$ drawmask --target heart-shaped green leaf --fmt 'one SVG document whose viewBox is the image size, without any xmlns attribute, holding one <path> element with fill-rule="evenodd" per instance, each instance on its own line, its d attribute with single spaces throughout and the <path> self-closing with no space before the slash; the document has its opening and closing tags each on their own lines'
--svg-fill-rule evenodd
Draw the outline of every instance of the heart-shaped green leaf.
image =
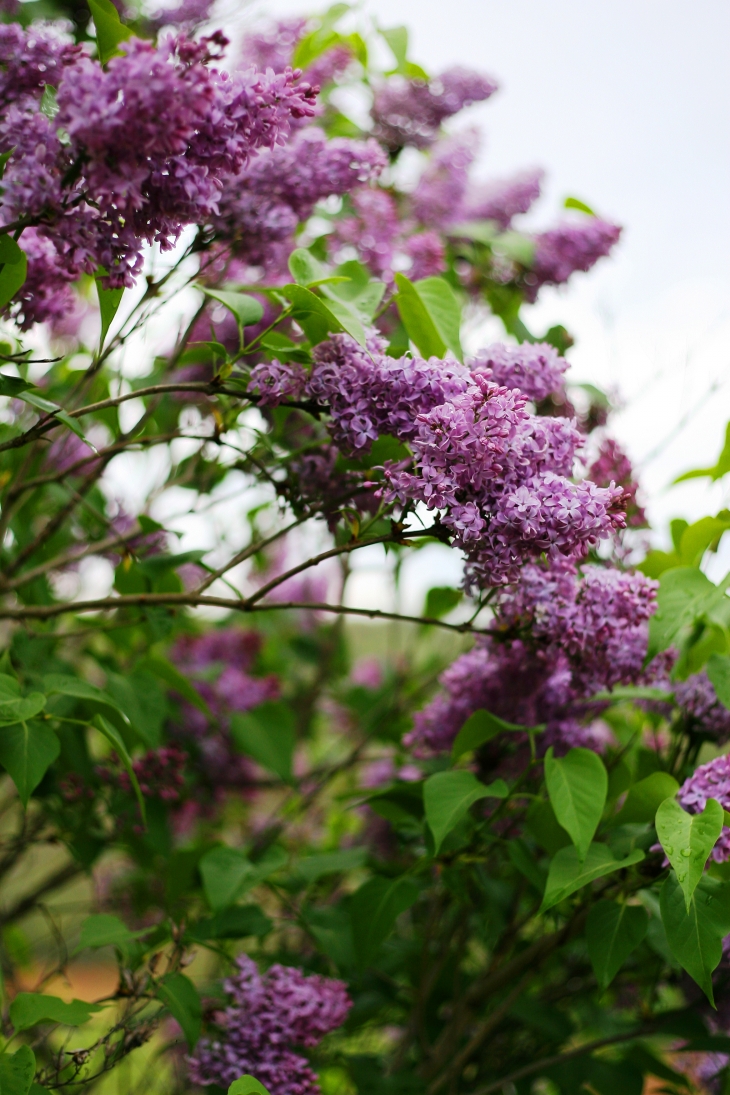
<svg viewBox="0 0 730 1095">
<path fill-rule="evenodd" d="M 590 908 L 586 924 L 586 938 L 589 955 L 599 986 L 603 989 L 607 988 L 626 959 L 644 938 L 648 925 L 648 916 L 643 906 L 622 904 L 602 899 Z"/>
<path fill-rule="evenodd" d="M 428 778 L 424 785 L 424 805 L 426 818 L 434 838 L 436 854 L 449 832 L 454 829 L 465 816 L 469 808 L 477 801 L 486 797 L 505 798 L 509 792 L 506 783 L 501 779 L 488 786 L 480 782 L 471 771 L 457 770 L 438 773 Z"/>
<path fill-rule="evenodd" d="M 723 828 L 724 814 L 722 806 L 714 799 L 708 799 L 704 811 L 700 814 L 689 814 L 673 799 L 666 799 L 659 807 L 656 814 L 656 831 L 662 846 L 674 870 L 685 897 L 685 906 L 689 911 L 692 895 L 702 876 L 706 862 Z"/>
<path fill-rule="evenodd" d="M 608 779 L 605 767 L 597 754 L 585 748 L 573 748 L 563 758 L 554 758 L 552 746 L 545 756 L 545 775 L 549 797 L 559 823 L 571 837 L 581 859 L 585 858 L 601 818 L 607 795 Z"/>
<path fill-rule="evenodd" d="M 580 859 L 576 848 L 569 846 L 558 851 L 551 862 L 544 896 L 539 912 L 544 912 L 592 881 L 620 869 L 625 868 L 644 860 L 644 853 L 638 849 L 621 860 L 617 860 L 607 845 L 595 843 L 590 846 L 584 860 Z"/>
<path fill-rule="evenodd" d="M 712 972 L 718 965 L 722 956 L 722 940 L 730 931 L 730 884 L 707 876 L 700 879 L 687 907 L 682 887 L 672 871 L 665 881 L 660 894 L 661 917 L 671 951 L 681 965 L 704 991 L 713 1006 Z"/>
</svg>

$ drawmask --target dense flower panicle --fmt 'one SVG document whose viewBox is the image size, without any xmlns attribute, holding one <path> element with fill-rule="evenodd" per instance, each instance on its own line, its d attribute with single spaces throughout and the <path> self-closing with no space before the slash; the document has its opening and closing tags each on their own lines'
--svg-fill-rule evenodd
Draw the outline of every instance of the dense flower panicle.
<svg viewBox="0 0 730 1095">
<path fill-rule="evenodd" d="M 317 201 L 333 195 L 341 195 L 377 177 L 386 165 L 386 157 L 376 141 L 360 142 L 342 138 L 328 141 L 320 130 L 310 127 L 285 146 L 258 155 L 247 169 L 228 180 L 211 223 L 219 237 L 231 244 L 234 253 L 252 265 L 271 265 L 271 244 L 291 239 L 290 250 L 294 245 L 294 232 L 299 222 L 310 216 Z"/>
<path fill-rule="evenodd" d="M 457 362 L 443 362 L 434 358 L 428 361 L 417 358 L 390 359 L 385 354 L 385 341 L 377 335 L 370 336 L 366 350 L 361 348 L 350 335 L 338 334 L 314 348 L 314 366 L 309 374 L 291 365 L 265 364 L 255 367 L 251 374 L 251 387 L 265 393 L 265 402 L 272 405 L 283 397 L 312 400 L 329 409 L 331 418 L 330 429 L 336 443 L 347 450 L 367 450 L 380 434 L 387 433 L 405 439 L 412 437 L 418 428 L 416 418 L 419 412 L 437 407 L 465 389 L 469 371 Z"/>
<path fill-rule="evenodd" d="M 621 236 L 621 228 L 595 217 L 587 217 L 579 222 L 565 224 L 534 236 L 535 252 L 530 271 L 524 276 L 526 299 L 531 302 L 535 300 L 540 287 L 546 284 L 563 284 L 577 271 L 588 272 L 599 259 L 608 255 Z"/>
<path fill-rule="evenodd" d="M 76 272 L 65 264 L 50 239 L 40 235 L 36 229 L 28 228 L 22 234 L 22 248 L 27 258 L 27 275 L 24 283 L 13 299 L 7 310 L 21 330 L 27 330 L 35 324 L 48 321 L 52 324 L 62 319 L 75 309 L 75 298 L 70 284 L 77 276 Z"/>
<path fill-rule="evenodd" d="M 730 711 L 718 699 L 715 688 L 704 670 L 674 684 L 674 690 L 676 702 L 683 712 L 693 729 L 712 739 L 721 745 L 730 740 Z"/>
<path fill-rule="evenodd" d="M 730 811 L 730 756 L 722 755 L 697 768 L 680 788 L 677 798 L 681 806 L 690 813 L 702 813 L 709 798 L 715 798 L 726 811 Z M 717 862 L 724 862 L 730 859 L 730 828 L 724 826 L 719 838 L 710 856 Z"/>
<path fill-rule="evenodd" d="M 263 977 L 253 961 L 244 954 L 235 959 L 240 971 L 223 984 L 231 1002 L 216 1018 L 221 1033 L 215 1040 L 203 1039 L 188 1062 L 192 1081 L 204 1085 L 215 1083 L 225 1088 L 243 1074 L 253 1075 L 274 1095 L 315 1095 L 319 1090 L 316 1078 L 305 1059 L 291 1050 L 291 1046 L 313 1047 L 328 1033 L 343 1024 L 351 1006 L 344 982 L 316 975 L 306 976 L 296 969 L 274 964 Z"/>
<path fill-rule="evenodd" d="M 15 23 L 0 24 L 0 107 L 4 108 L 27 97 L 38 100 L 47 84 L 57 88 L 65 69 L 77 63 L 83 53 L 82 47 L 75 45 L 53 25 L 36 24 L 31 28 L 25 30 Z"/>
<path fill-rule="evenodd" d="M 433 143 L 443 122 L 470 104 L 486 100 L 497 90 L 498 84 L 490 78 L 470 70 L 457 66 L 432 79 L 407 79 L 401 76 L 392 77 L 376 89 L 372 111 L 376 136 L 385 146 L 394 151 L 408 145 L 424 149 Z"/>
<path fill-rule="evenodd" d="M 568 362 L 560 356 L 554 347 L 546 343 L 524 343 L 517 346 L 509 346 L 497 343 L 477 352 L 467 363 L 472 370 L 480 373 L 497 384 L 509 388 L 517 388 L 529 399 L 537 403 L 551 395 L 564 392 L 564 375 L 568 367 Z M 599 486 L 607 485 L 596 480 Z"/>
<path fill-rule="evenodd" d="M 586 474 L 588 478 L 600 486 L 607 486 L 610 482 L 614 482 L 623 489 L 627 516 L 627 526 L 632 527 L 644 527 L 647 522 L 645 511 L 636 498 L 639 485 L 635 478 L 631 462 L 618 443 L 612 438 L 606 436 L 601 443 L 599 454 L 596 459 L 589 467 Z"/>
<path fill-rule="evenodd" d="M 491 181 L 470 186 L 466 194 L 460 218 L 466 221 L 485 220 L 495 221 L 502 230 L 508 229 L 514 217 L 527 212 L 540 196 L 544 173 L 540 168 L 520 173 L 508 179 Z"/>
<path fill-rule="evenodd" d="M 408 237 L 404 242 L 403 248 L 404 252 L 411 260 L 412 264 L 408 271 L 409 278 L 414 281 L 438 275 L 446 269 L 445 245 L 436 231 L 428 230 Z"/>
<path fill-rule="evenodd" d="M 377 276 L 392 280 L 391 268 L 396 245 L 401 229 L 397 205 L 392 195 L 384 190 L 365 188 L 353 193 L 351 203 L 355 214 L 336 222 L 335 233 L 338 242 L 356 247 L 360 257 Z"/>
<path fill-rule="evenodd" d="M 245 66 L 253 66 L 261 71 L 271 70 L 275 72 L 284 72 L 292 63 L 293 54 L 298 43 L 305 33 L 308 25 L 308 19 L 300 17 L 293 17 L 283 20 L 265 23 L 245 35 L 242 48 L 242 60 Z"/>
<path fill-rule="evenodd" d="M 429 162 L 420 177 L 412 196 L 413 212 L 420 222 L 428 226 L 441 227 L 461 219 L 462 205 L 468 184 L 468 171 L 478 150 L 478 133 L 472 130 L 442 139 L 433 148 Z"/>
</svg>

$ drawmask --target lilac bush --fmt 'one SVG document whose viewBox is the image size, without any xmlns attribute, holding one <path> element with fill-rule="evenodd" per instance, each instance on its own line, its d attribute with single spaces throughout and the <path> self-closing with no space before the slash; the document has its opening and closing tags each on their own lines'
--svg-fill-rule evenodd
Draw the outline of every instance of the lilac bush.
<svg viewBox="0 0 730 1095">
<path fill-rule="evenodd" d="M 3 998 L 0 1091 L 267 1095 L 610 1095 L 651 1090 L 721 1092 L 727 1083 L 730 811 L 730 618 L 726 589 L 704 573 L 730 522 L 727 510 L 696 522 L 672 521 L 672 550 L 650 549 L 644 496 L 629 454 L 612 434 L 609 397 L 570 376 L 571 333 L 559 325 L 536 331 L 532 303 L 614 253 L 622 228 L 572 198 L 552 221 L 543 219 L 539 168 L 483 178 L 473 108 L 498 92 L 494 77 L 457 66 L 429 74 L 409 56 L 406 28 L 381 28 L 345 5 L 228 34 L 208 0 L 161 7 L 50 0 L 40 21 L 34 4 L 0 4 L 0 397 L 0 855 Z M 394 593 L 390 607 L 375 608 L 358 583 L 357 562 L 388 567 Z M 422 607 L 408 608 L 404 574 L 434 573 Z M 87 1002 L 55 995 L 64 977 Z M 692 475 L 722 476 L 726 458 Z"/>
</svg>

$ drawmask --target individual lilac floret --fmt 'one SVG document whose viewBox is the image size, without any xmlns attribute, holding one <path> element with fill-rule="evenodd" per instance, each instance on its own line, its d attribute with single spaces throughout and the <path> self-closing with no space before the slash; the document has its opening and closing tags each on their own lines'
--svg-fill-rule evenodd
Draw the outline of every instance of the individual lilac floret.
<svg viewBox="0 0 730 1095">
<path fill-rule="evenodd" d="M 489 77 L 457 66 L 430 80 L 420 79 L 407 79 L 401 76 L 394 76 L 376 90 L 371 113 L 375 123 L 374 135 L 393 152 L 407 145 L 425 149 L 435 142 L 441 124 L 447 119 L 473 103 L 486 100 L 497 90 L 498 84 Z"/>
<path fill-rule="evenodd" d="M 568 368 L 568 362 L 560 356 L 554 347 L 546 343 L 524 343 L 515 347 L 497 343 L 481 350 L 467 363 L 472 370 L 480 373 L 497 384 L 509 388 L 517 388 L 532 401 L 538 403 L 550 395 L 564 392 L 564 374 Z"/>
<path fill-rule="evenodd" d="M 673 685 L 676 701 L 693 729 L 722 745 L 730 739 L 730 711 L 718 700 L 715 689 L 705 670 Z"/>
<path fill-rule="evenodd" d="M 422 224 L 439 228 L 462 219 L 462 205 L 468 182 L 468 172 L 478 148 L 478 132 L 470 131 L 442 139 L 433 148 L 429 162 L 420 177 L 412 196 L 413 213 Z"/>
<path fill-rule="evenodd" d="M 460 218 L 466 221 L 485 220 L 494 220 L 502 230 L 508 229 L 514 217 L 527 212 L 540 196 L 544 172 L 539 169 L 518 173 L 511 178 L 473 185 L 467 192 Z"/>
<path fill-rule="evenodd" d="M 598 456 L 588 469 L 586 477 L 600 486 L 606 486 L 612 482 L 623 488 L 628 527 L 644 527 L 647 523 L 645 511 L 636 498 L 639 486 L 636 480 L 630 459 L 615 440 L 607 437 L 602 441 Z"/>
<path fill-rule="evenodd" d="M 217 1037 L 201 1039 L 194 1055 L 188 1059 L 190 1076 L 194 1083 L 206 1086 L 216 1084 L 225 1089 L 243 1074 L 253 1075 L 273 1095 L 316 1095 L 320 1090 L 316 1077 L 305 1058 L 293 1052 L 291 1046 L 314 1047 L 326 1034 L 344 1024 L 351 1006 L 344 982 L 316 975 L 306 976 L 295 968 L 273 965 L 263 977 L 253 961 L 244 954 L 236 959 L 240 971 L 223 984 L 231 1003 L 216 1015 Z"/>
<path fill-rule="evenodd" d="M 621 228 L 594 217 L 587 217 L 579 222 L 564 224 L 535 236 L 535 251 L 530 270 L 524 276 L 525 298 L 533 303 L 541 286 L 547 284 L 564 284 L 576 270 L 586 272 L 592 268 L 599 259 L 608 255 L 621 236 Z"/>
<path fill-rule="evenodd" d="M 722 755 L 697 768 L 681 787 L 677 795 L 677 799 L 683 808 L 693 814 L 702 812 L 709 798 L 715 798 L 725 810 L 730 810 L 730 756 Z M 717 862 L 724 862 L 730 859 L 730 829 L 725 825 L 710 855 Z"/>
<path fill-rule="evenodd" d="M 12 103 L 28 97 L 39 99 L 46 85 L 57 87 L 65 69 L 77 63 L 83 51 L 51 25 L 36 25 L 25 31 L 17 23 L 0 24 L 0 107 L 4 109 Z"/>
</svg>

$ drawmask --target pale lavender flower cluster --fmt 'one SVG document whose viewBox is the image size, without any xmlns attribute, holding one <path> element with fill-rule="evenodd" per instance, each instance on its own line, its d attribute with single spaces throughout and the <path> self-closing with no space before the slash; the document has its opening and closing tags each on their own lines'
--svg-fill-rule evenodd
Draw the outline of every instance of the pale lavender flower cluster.
<svg viewBox="0 0 730 1095">
<path fill-rule="evenodd" d="M 343 138 L 328 140 L 320 130 L 310 127 L 285 146 L 261 153 L 244 171 L 228 180 L 211 223 L 217 235 L 231 245 L 234 254 L 251 265 L 281 264 L 281 248 L 276 246 L 286 242 L 286 252 L 294 247 L 294 232 L 299 222 L 309 217 L 318 201 L 332 195 L 341 195 L 376 178 L 386 165 L 386 156 L 376 141 L 355 141 Z"/>
<path fill-rule="evenodd" d="M 351 199 L 354 215 L 343 218 L 336 223 L 334 236 L 341 243 L 355 247 L 363 262 L 378 276 L 392 280 L 391 268 L 396 247 L 401 231 L 397 204 L 392 195 L 382 189 L 362 189 L 353 193 Z"/>
<path fill-rule="evenodd" d="M 5 108 L 28 97 L 39 98 L 46 85 L 57 87 L 66 69 L 79 61 L 83 52 L 81 47 L 73 44 L 52 25 L 35 25 L 26 32 L 17 23 L 0 24 L 0 107 Z"/>
<path fill-rule="evenodd" d="M 706 672 L 702 671 L 676 683 L 674 689 L 676 702 L 694 729 L 714 740 L 721 745 L 730 740 L 730 711 L 718 699 L 715 689 Z"/>
<path fill-rule="evenodd" d="M 474 649 L 457 659 L 440 678 L 442 690 L 416 718 L 414 728 L 404 741 L 418 753 L 446 752 L 466 719 L 477 709 L 484 708 L 506 720 L 527 726 L 546 724 L 540 747 L 554 745 L 559 752 L 578 744 L 600 749 L 604 744 L 601 725 L 585 720 L 592 715 L 585 701 L 599 691 L 641 680 L 648 639 L 647 621 L 655 609 L 657 583 L 637 574 L 587 565 L 580 576 L 573 565 L 556 566 L 525 565 L 518 584 L 501 595 L 491 636 L 480 639 Z M 530 641 L 520 636 L 529 632 Z"/>
<path fill-rule="evenodd" d="M 621 228 L 596 217 L 586 217 L 578 222 L 566 223 L 534 236 L 535 251 L 530 270 L 524 275 L 525 296 L 528 301 L 533 302 L 542 286 L 547 284 L 562 285 L 577 271 L 588 272 L 600 258 L 608 255 L 621 236 Z"/>
<path fill-rule="evenodd" d="M 525 343 L 515 346 L 509 346 L 497 343 L 480 351 L 467 362 L 470 368 L 503 387 L 518 389 L 533 402 L 539 403 L 550 395 L 564 392 L 564 375 L 568 367 L 568 362 L 560 356 L 555 348 L 546 343 Z"/>
<path fill-rule="evenodd" d="M 242 58 L 245 64 L 253 65 L 261 71 L 271 70 L 281 72 L 292 66 L 296 47 L 304 36 L 316 27 L 315 23 L 299 16 L 278 21 L 267 22 L 245 35 L 242 50 Z M 353 58 L 352 51 L 345 42 L 340 41 L 322 52 L 305 70 L 304 77 L 313 86 L 322 87 L 334 80 L 346 70 Z"/>
<path fill-rule="evenodd" d="M 314 364 L 310 373 L 295 365 L 282 365 L 276 361 L 256 366 L 251 372 L 251 387 L 260 391 L 264 405 L 274 405 L 284 398 L 307 399 L 329 409 L 331 420 L 330 428 L 335 442 L 347 451 L 367 451 L 380 434 L 391 434 L 403 439 L 411 438 L 417 430 L 416 415 L 445 403 L 466 388 L 469 371 L 457 362 L 411 358 L 392 359 L 385 355 L 385 341 L 376 333 L 370 336 L 365 350 L 348 335 L 340 334 L 318 345 L 313 352 Z"/>
<path fill-rule="evenodd" d="M 538 168 L 519 173 L 508 179 L 494 180 L 484 183 L 472 185 L 467 192 L 461 212 L 461 219 L 466 221 L 483 220 L 493 220 L 503 230 L 508 229 L 514 217 L 527 212 L 540 196 L 544 172 Z"/>
<path fill-rule="evenodd" d="M 157 242 L 163 249 L 174 244 L 186 223 L 200 223 L 215 211 L 226 177 L 240 172 L 254 151 L 272 146 L 288 137 L 292 120 L 312 115 L 314 93 L 308 84 L 297 84 L 294 73 L 260 75 L 249 72 L 230 77 L 209 65 L 227 43 L 220 34 L 196 43 L 180 35 L 157 46 L 133 38 L 104 69 L 95 61 L 73 54 L 60 79 L 57 96 L 58 113 L 53 120 L 40 112 L 30 92 L 11 105 L 0 122 L 0 151 L 13 150 L 4 175 L 0 219 L 6 223 L 22 218 L 39 224 L 39 233 L 52 241 L 59 259 L 42 256 L 53 286 L 44 296 L 53 296 L 63 270 L 69 280 L 105 267 L 112 285 L 130 285 L 141 268 L 143 242 Z M 26 327 L 36 313 L 26 291 L 22 310 Z M 40 63 L 25 80 L 38 93 Z M 42 301 L 37 306 L 38 316 L 54 309 Z"/>
<path fill-rule="evenodd" d="M 408 271 L 409 278 L 414 281 L 438 275 L 446 269 L 445 252 L 444 243 L 436 231 L 428 230 L 410 236 L 404 241 L 403 248 L 404 254 L 411 259 L 411 265 Z"/>
<path fill-rule="evenodd" d="M 214 1038 L 201 1039 L 195 1054 L 187 1061 L 192 1082 L 205 1086 L 215 1084 L 226 1088 L 243 1074 L 250 1074 L 262 1083 L 272 1095 L 315 1095 L 320 1091 L 317 1079 L 306 1059 L 292 1050 L 292 1046 L 314 1047 L 327 1033 L 343 1025 L 351 1006 L 344 982 L 316 975 L 305 976 L 296 968 L 274 965 L 262 976 L 249 956 L 241 955 L 236 960 L 239 972 L 223 984 L 231 1002 L 215 1019 L 220 1033 Z"/>
<path fill-rule="evenodd" d="M 715 798 L 725 810 L 730 810 L 730 756 L 722 755 L 697 768 L 693 774 L 684 783 L 677 794 L 677 798 L 681 806 L 690 813 L 702 813 L 709 798 Z M 717 862 L 724 862 L 730 859 L 730 829 L 725 825 L 710 856 Z"/>
<path fill-rule="evenodd" d="M 229 733 L 229 721 L 231 713 L 247 711 L 266 701 L 279 698 L 279 682 L 275 676 L 255 677 L 250 671 L 261 644 L 261 637 L 255 632 L 226 628 L 212 631 L 200 636 L 181 636 L 173 649 L 172 660 L 191 682 L 206 702 L 216 720 L 215 725 L 197 708 L 185 701 L 180 704 L 181 722 L 171 728 L 171 733 L 184 741 L 193 740 L 198 748 L 203 769 L 214 788 L 221 789 L 251 783 L 252 769 L 249 761 L 234 750 Z"/>
<path fill-rule="evenodd" d="M 22 248 L 27 258 L 27 275 L 24 283 L 13 299 L 7 310 L 21 330 L 26 330 L 37 323 L 48 321 L 53 325 L 74 311 L 75 299 L 70 284 L 77 278 L 77 272 L 64 263 L 63 258 L 56 249 L 50 239 L 40 235 L 37 229 L 29 228 L 24 231 L 22 238 Z"/>
<path fill-rule="evenodd" d="M 376 89 L 371 113 L 375 123 L 375 136 L 394 152 L 407 145 L 426 149 L 435 141 L 442 123 L 470 104 L 486 100 L 497 90 L 498 85 L 493 79 L 476 72 L 457 66 L 430 80 L 418 78 L 410 79 L 400 76 L 393 76 Z"/>
<path fill-rule="evenodd" d="M 435 145 L 428 162 L 419 179 L 412 196 L 413 211 L 418 220 L 425 225 L 441 227 L 462 219 L 462 207 L 468 184 L 468 173 L 478 146 L 478 134 L 475 130 L 443 138 Z"/>
<path fill-rule="evenodd" d="M 151 29 L 158 31 L 162 28 L 168 26 L 190 30 L 205 22 L 209 17 L 214 0 L 183 0 L 174 7 L 163 7 L 156 10 L 148 17 L 147 22 Z"/>
</svg>

